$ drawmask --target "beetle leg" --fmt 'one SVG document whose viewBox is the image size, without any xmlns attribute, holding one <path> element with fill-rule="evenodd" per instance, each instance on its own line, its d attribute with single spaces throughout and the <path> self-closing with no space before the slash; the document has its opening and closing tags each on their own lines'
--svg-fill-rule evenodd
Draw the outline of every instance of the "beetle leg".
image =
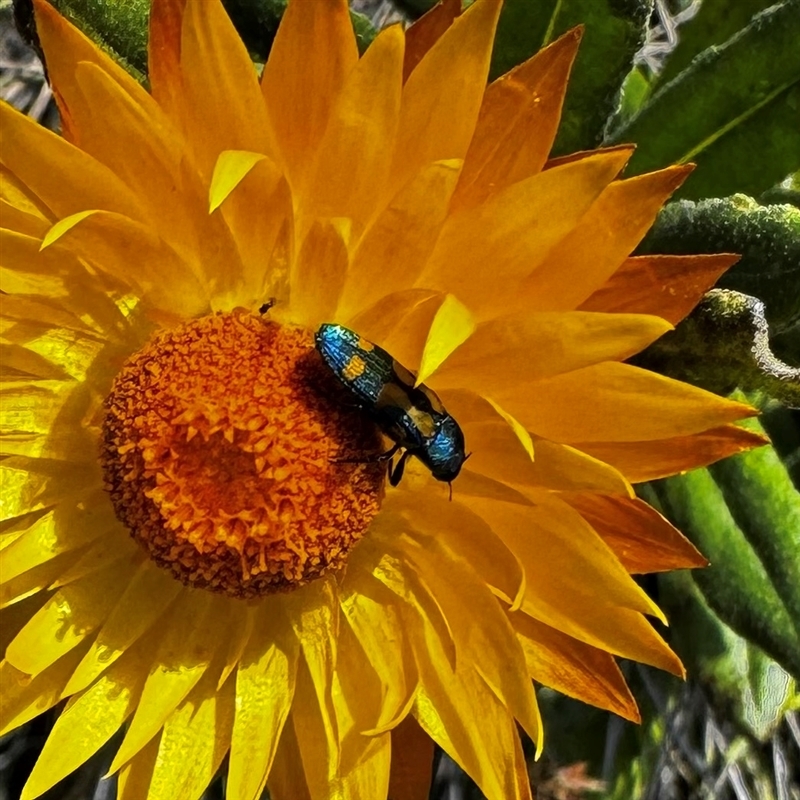
<svg viewBox="0 0 800 800">
<path fill-rule="evenodd" d="M 390 461 L 388 472 L 389 481 L 391 486 L 396 487 L 402 478 L 404 472 L 405 464 L 411 454 L 409 450 L 405 450 L 402 455 L 396 466 L 393 469 Z"/>
<path fill-rule="evenodd" d="M 375 455 L 371 455 L 366 457 L 336 458 L 330 459 L 330 463 L 381 463 L 385 461 L 390 461 L 395 454 L 400 448 L 400 444 L 396 444 L 386 452 Z"/>
</svg>

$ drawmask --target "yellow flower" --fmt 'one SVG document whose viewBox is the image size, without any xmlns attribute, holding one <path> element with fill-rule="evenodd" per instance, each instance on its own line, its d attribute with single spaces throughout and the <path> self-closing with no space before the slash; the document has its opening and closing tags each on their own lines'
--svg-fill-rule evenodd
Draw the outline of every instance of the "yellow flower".
<svg viewBox="0 0 800 800">
<path fill-rule="evenodd" d="M 669 523 L 632 495 L 631 484 L 704 464 L 761 441 L 730 424 L 753 410 L 621 362 L 668 330 L 733 259 L 727 256 L 628 258 L 663 202 L 687 174 L 685 166 L 618 181 L 632 148 L 620 147 L 547 161 L 580 32 L 571 32 L 486 89 L 485 82 L 500 0 L 480 0 L 459 16 L 459 3 L 447 0 L 408 31 L 386 28 L 359 60 L 344 0 L 291 3 L 260 81 L 218 0 L 154 0 L 148 93 L 44 2 L 36 0 L 38 26 L 64 125 L 61 139 L 3 105 L 2 244 L 4 344 L 2 606 L 3 732 L 68 698 L 23 795 L 37 797 L 128 726 L 110 771 L 119 771 L 120 798 L 197 798 L 229 752 L 228 798 L 250 800 L 268 784 L 274 798 L 386 798 L 391 774 L 394 797 L 422 797 L 432 739 L 460 763 L 492 800 L 530 797 L 516 722 L 541 746 L 542 732 L 531 679 L 629 718 L 638 712 L 613 659 L 630 658 L 679 673 L 682 667 L 644 616 L 661 614 L 629 574 L 702 564 L 702 559 Z M 384 348 L 434 390 L 463 429 L 470 458 L 449 491 L 413 458 L 399 487 L 386 486 L 378 432 L 314 351 L 313 332 L 322 322 L 338 322 Z"/>
</svg>

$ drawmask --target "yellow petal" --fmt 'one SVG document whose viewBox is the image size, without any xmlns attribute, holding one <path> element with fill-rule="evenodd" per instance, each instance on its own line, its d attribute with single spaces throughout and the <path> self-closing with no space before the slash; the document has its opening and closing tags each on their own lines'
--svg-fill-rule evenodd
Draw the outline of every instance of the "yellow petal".
<svg viewBox="0 0 800 800">
<path fill-rule="evenodd" d="M 129 189 L 106 167 L 84 152 L 4 103 L 0 107 L 0 126 L 3 131 L 2 161 L 9 171 L 12 178 L 18 180 L 28 192 L 32 192 L 49 216 L 62 217 L 90 208 L 104 208 L 135 217 L 141 210 L 140 203 Z"/>
<path fill-rule="evenodd" d="M 281 237 L 289 234 L 293 221 L 292 198 L 287 181 L 276 165 L 264 156 L 246 151 L 225 151 L 220 156 L 216 166 L 209 194 L 211 211 L 221 204 L 221 213 L 235 240 L 243 266 L 243 285 L 237 302 L 246 307 L 259 306 L 265 299 L 274 298 L 278 305 L 285 301 L 288 263 L 282 249 Z M 253 208 L 259 209 L 256 221 L 253 217 Z"/>
<path fill-rule="evenodd" d="M 619 669 L 611 655 L 604 651 L 581 642 L 522 613 L 512 613 L 509 617 L 523 648 L 529 675 L 537 682 L 594 706 L 608 710 L 634 722 L 640 722 L 640 717 L 636 703 Z"/>
<path fill-rule="evenodd" d="M 420 727 L 413 717 L 409 716 L 391 733 L 392 751 L 389 793 L 390 798 L 402 798 L 406 800 L 428 800 L 433 776 L 434 742 Z"/>
<path fill-rule="evenodd" d="M 216 603 L 217 598 L 209 592 L 184 589 L 163 624 L 164 637 L 155 654 L 137 709 L 109 770 L 112 774 L 140 751 L 162 727 L 167 719 L 187 696 L 205 673 L 215 652 L 215 639 L 209 635 L 209 631 L 224 629 L 225 621 L 220 618 L 219 609 L 228 607 Z"/>
<path fill-rule="evenodd" d="M 322 741 L 308 742 L 316 757 L 323 752 L 327 753 L 324 763 L 328 765 L 328 778 L 338 770 L 340 741 L 336 716 L 332 697 L 333 677 L 336 660 L 336 643 L 339 620 L 339 606 L 335 583 L 328 579 L 322 579 L 286 596 L 285 605 L 290 623 L 298 640 L 306 667 L 299 669 L 297 713 L 308 713 L 309 724 L 313 724 Z M 304 673 L 306 677 L 303 686 L 304 696 L 300 695 L 300 676 Z M 306 741 L 304 735 L 297 731 L 302 750 Z M 301 708 L 305 704 L 316 708 Z"/>
<path fill-rule="evenodd" d="M 400 710 L 406 708 L 416 687 L 416 668 L 409 654 L 401 624 L 402 618 L 396 606 L 398 601 L 380 584 L 355 566 L 346 574 L 340 600 L 341 609 L 347 624 L 363 653 L 364 664 L 362 671 L 369 670 L 375 675 L 380 686 L 380 701 L 377 706 L 378 713 L 369 726 L 376 730 L 388 729 L 396 720 Z"/>
<path fill-rule="evenodd" d="M 234 681 L 229 679 L 219 691 L 216 687 L 216 677 L 208 671 L 185 699 L 166 720 L 159 742 L 158 752 L 147 796 L 148 800 L 160 800 L 165 797 L 174 800 L 196 800 L 209 785 L 230 746 L 234 709 Z"/>
<path fill-rule="evenodd" d="M 456 553 L 470 564 L 488 586 L 505 602 L 513 606 L 520 602 L 525 593 L 526 577 L 523 567 L 517 557 L 494 532 L 490 525 L 459 502 L 451 502 L 447 499 L 408 493 L 397 493 L 385 501 L 385 513 L 397 513 L 406 520 L 406 529 L 412 537 L 422 541 L 428 537 L 435 537 L 446 547 L 448 553 Z M 490 552 L 493 557 L 488 561 L 484 555 Z"/>
<path fill-rule="evenodd" d="M 372 576 L 403 601 L 400 612 L 405 620 L 413 619 L 415 625 L 419 619 L 424 619 L 435 634 L 438 642 L 437 646 L 443 653 L 451 668 L 456 664 L 456 651 L 452 633 L 438 601 L 427 584 L 400 558 L 386 552 L 385 545 L 381 551 L 376 550 L 375 542 L 363 540 L 360 546 L 363 552 L 371 555 Z M 392 519 L 390 515 L 384 515 L 375 520 L 398 532 L 397 521 Z M 408 640 L 413 645 L 413 636 Z"/>
<path fill-rule="evenodd" d="M 661 611 L 630 577 L 610 549 L 583 518 L 560 500 L 542 493 L 533 507 L 488 502 L 472 497 L 461 498 L 461 502 L 484 518 L 523 564 L 527 578 L 526 600 L 542 608 L 536 617 L 575 636 L 567 626 L 573 625 L 582 626 L 581 615 L 586 604 L 608 607 L 618 606 L 664 619 Z"/>
<path fill-rule="evenodd" d="M 58 576 L 65 570 L 69 569 L 85 553 L 85 549 L 78 549 L 60 555 L 38 566 L 7 582 L 3 582 L 0 586 L 0 609 L 5 609 L 10 606 L 33 596 L 52 585 Z"/>
<path fill-rule="evenodd" d="M 582 28 L 575 28 L 491 84 L 486 90 L 474 134 L 466 156 L 464 169 L 454 200 L 454 208 L 477 205 L 493 193 L 542 170 L 551 149 L 558 125 L 569 75 L 582 35 Z"/>
<path fill-rule="evenodd" d="M 232 733 L 227 795 L 230 800 L 255 800 L 261 796 L 293 701 L 299 644 L 293 634 L 286 635 L 286 621 L 267 600 L 260 608 L 251 637 L 246 646 L 236 673 L 235 715 Z"/>
<path fill-rule="evenodd" d="M 347 77 L 358 61 L 358 54 L 346 0 L 331 0 L 323 3 L 294 2 L 289 5 L 282 19 L 263 72 L 261 86 L 284 166 L 293 187 L 298 184 L 308 164 L 308 154 L 315 151 L 323 136 L 332 110 L 341 94 Z"/>
<path fill-rule="evenodd" d="M 630 495 L 630 486 L 623 476 L 611 466 L 575 448 L 540 438 L 533 439 L 534 460 L 520 447 L 518 438 L 506 425 L 490 422 L 462 425 L 468 449 L 472 454 L 467 465 L 470 470 L 510 485 L 538 487 L 560 490 L 582 490 L 613 494 Z M 459 481 L 454 488 L 460 489 Z"/>
<path fill-rule="evenodd" d="M 146 219 L 164 240 L 189 264 L 195 265 L 213 291 L 222 294 L 234 287 L 241 276 L 241 263 L 229 230 L 219 215 L 208 215 L 207 189 L 183 152 L 181 139 L 157 107 L 146 113 L 113 83 L 104 72 L 90 64 L 80 64 L 76 71 L 86 106 L 94 117 L 94 123 L 81 140 L 81 146 L 112 169 L 147 204 Z M 103 109 L 103 125 L 97 125 L 97 109 Z M 175 203 L 176 185 L 181 187 L 181 203 Z M 135 160 L 130 157 L 131 151 L 136 153 Z"/>
<path fill-rule="evenodd" d="M 539 742 L 541 734 L 541 720 L 532 686 L 526 675 L 522 653 L 515 640 L 513 632 L 501 608 L 477 573 L 463 562 L 456 553 L 449 551 L 439 539 L 427 535 L 417 542 L 410 537 L 402 536 L 397 539 L 396 547 L 411 563 L 418 573 L 432 588 L 451 629 L 456 648 L 457 664 L 465 663 L 480 674 L 497 698 L 518 721 L 532 739 Z M 464 595 L 470 598 L 469 609 L 463 604 Z M 424 686 L 424 668 L 420 664 L 420 672 Z M 480 571 L 485 564 L 479 564 L 474 567 Z"/>
<path fill-rule="evenodd" d="M 33 568 L 61 554 L 87 545 L 95 539 L 104 534 L 114 525 L 113 517 L 104 519 L 101 524 L 86 513 L 84 508 L 68 507 L 60 508 L 57 515 L 53 510 L 36 519 L 33 523 L 3 554 L 2 579 L 4 583 Z"/>
<path fill-rule="evenodd" d="M 435 162 L 427 165 L 403 187 L 398 192 L 367 230 L 354 253 L 337 314 L 346 323 L 382 298 L 404 290 L 416 280 L 433 248 L 441 226 L 446 217 L 451 196 L 458 178 L 461 162 L 457 160 Z"/>
<path fill-rule="evenodd" d="M 609 277 L 607 281 L 581 304 L 580 310 L 621 313 L 654 314 L 675 324 L 685 317 L 724 272 L 739 260 L 740 256 L 727 254 L 641 256 L 626 259 L 620 268 Z"/>
<path fill-rule="evenodd" d="M 147 671 L 149 659 L 144 648 L 134 648 L 111 667 L 109 671 L 87 690 L 71 698 L 49 734 L 43 749 L 22 793 L 23 800 L 29 800 L 40 795 L 83 764 L 111 738 L 135 708 Z"/>
<path fill-rule="evenodd" d="M 578 307 L 614 273 L 643 237 L 666 199 L 677 189 L 694 167 L 677 166 L 610 184 L 571 233 L 537 262 L 536 268 L 520 287 L 515 298 L 519 308 L 525 308 L 530 311 L 569 310 Z M 583 160 L 571 163 L 582 164 Z M 567 164 L 555 169 L 564 169 Z"/>
<path fill-rule="evenodd" d="M 271 800 L 311 800 L 295 731 L 294 723 L 290 719 L 289 724 L 285 725 L 268 783 L 268 788 Z"/>
<path fill-rule="evenodd" d="M 469 339 L 477 326 L 469 310 L 452 295 L 446 295 L 432 320 L 421 356 L 419 370 L 416 379 L 417 386 L 425 382 L 456 349 Z"/>
<path fill-rule="evenodd" d="M 403 83 L 407 80 L 410 74 L 430 49 L 441 37 L 461 12 L 461 0 L 441 0 L 426 13 L 409 26 L 406 31 L 406 42 L 403 75 Z"/>
<path fill-rule="evenodd" d="M 486 400 L 504 421 L 506 422 L 516 438 L 521 445 L 531 461 L 535 461 L 535 454 L 533 442 L 530 433 L 514 417 L 503 409 L 498 403 L 487 397 Z"/>
<path fill-rule="evenodd" d="M 391 735 L 388 733 L 373 737 L 360 737 L 360 758 L 348 771 L 343 771 L 335 787 L 335 793 L 331 795 L 342 800 L 362 800 L 362 798 L 385 798 L 388 792 L 391 755 Z"/>
<path fill-rule="evenodd" d="M 34 677 L 19 671 L 6 660 L 0 661 L 0 680 L 3 690 L 0 694 L 0 736 L 32 719 L 57 704 L 63 697 L 63 689 L 71 673 L 84 653 L 88 643 L 86 642 L 73 649 L 46 669 Z"/>
<path fill-rule="evenodd" d="M 38 198 L 32 188 L 25 184 L 4 165 L 2 160 L 4 156 L 0 152 L 0 196 L 2 212 L 16 214 L 15 219 L 28 218 L 32 226 L 37 222 L 55 221 L 55 217 L 48 207 Z M 13 126 L 13 121 L 18 123 L 24 120 L 23 125 L 31 125 L 32 121 L 18 112 L 10 112 L 11 106 L 5 105 L 0 108 L 0 120 L 4 124 L 4 128 Z M 37 235 L 33 232 L 22 231 L 28 235 Z M 1 227 L 10 227 L 16 230 L 14 226 L 5 224 Z M 4 136 L 3 144 L 5 150 L 7 140 Z M 31 131 L 41 127 L 35 124 Z M 10 114 L 10 118 L 6 119 L 6 115 Z"/>
<path fill-rule="evenodd" d="M 348 241 L 350 234 L 349 219 L 338 218 L 330 220 L 317 220 L 308 230 L 291 274 L 291 293 L 290 297 L 292 320 L 303 325 L 315 330 L 321 323 L 332 319 L 348 268 Z"/>
<path fill-rule="evenodd" d="M 226 150 L 221 152 L 215 164 L 209 190 L 209 212 L 215 211 L 243 179 L 255 166 L 258 162 L 266 160 L 266 156 L 262 154 L 248 151 L 234 150 Z"/>
<path fill-rule="evenodd" d="M 87 548 L 82 550 L 79 558 L 69 568 L 63 568 L 55 580 L 51 583 L 49 588 L 53 589 L 68 585 L 100 572 L 116 569 L 124 570 L 126 575 L 136 569 L 146 557 L 142 551 L 129 536 L 121 535 L 119 524 L 109 534 L 99 538 Z"/>
<path fill-rule="evenodd" d="M 386 178 L 392 157 L 399 116 L 404 39 L 401 27 L 395 24 L 381 31 L 351 72 L 336 103 L 332 108 L 326 131 L 316 149 L 301 192 L 301 214 L 311 217 L 347 217 L 352 220 L 355 231 L 360 234 L 387 189 Z"/>
<path fill-rule="evenodd" d="M 595 442 L 577 443 L 575 447 L 613 466 L 634 483 L 661 478 L 708 464 L 743 451 L 768 444 L 768 440 L 761 435 L 733 425 L 724 425 L 692 435 L 640 442 Z"/>
<path fill-rule="evenodd" d="M 54 595 L 28 623 L 9 645 L 6 652 L 6 659 L 18 669 L 31 675 L 37 675 L 79 644 L 92 636 L 104 621 L 119 598 L 133 571 L 133 565 L 106 571 L 64 587 Z"/>
<path fill-rule="evenodd" d="M 630 365 L 606 362 L 530 384 L 526 392 L 502 392 L 493 396 L 511 413 L 532 431 L 546 438 L 562 442 L 600 442 L 652 440 L 696 433 L 721 424 L 756 414 L 755 410 L 744 404 L 726 400 L 710 393 L 669 378 Z"/>
<path fill-rule="evenodd" d="M 585 213 L 626 162 L 632 150 L 599 152 L 586 159 L 551 169 L 514 184 L 495 194 L 479 206 L 455 212 L 446 221 L 432 256 L 418 281 L 418 285 L 454 293 L 483 319 L 514 309 L 520 282 L 540 265 L 554 247 L 575 228 Z"/>
<path fill-rule="evenodd" d="M 519 770 L 516 756 L 518 733 L 512 717 L 489 689 L 484 681 L 471 666 L 462 668 L 455 674 L 442 668 L 433 658 L 426 667 L 423 687 L 419 691 L 413 711 L 414 716 L 424 731 L 452 757 L 478 785 L 489 800 L 530 800 L 530 784 L 524 770 Z M 492 738 L 485 735 L 487 730 L 492 730 Z"/>
<path fill-rule="evenodd" d="M 188 318 L 201 314 L 208 309 L 209 301 L 208 292 L 192 269 L 172 248 L 153 234 L 152 230 L 121 215 L 102 211 L 90 211 L 71 216 L 62 220 L 50 229 L 41 246 L 46 247 L 56 242 L 103 271 L 133 288 L 147 304 Z"/>
<path fill-rule="evenodd" d="M 637 498 L 625 498 L 605 496 L 597 494 L 570 492 L 559 496 L 579 512 L 582 516 L 606 542 L 629 573 L 646 573 L 706 566 L 708 562 L 687 539 L 658 512 Z"/>
<path fill-rule="evenodd" d="M 118 800 L 141 800 L 147 797 L 158 753 L 160 741 L 160 732 L 122 768 L 119 773 L 117 795 Z"/>
<path fill-rule="evenodd" d="M 673 327 L 657 316 L 579 312 L 555 313 L 532 313 L 524 312 L 497 318 L 480 324 L 474 334 L 459 347 L 437 371 L 436 386 L 449 388 L 468 387 L 491 395 L 494 391 L 513 386 L 519 391 L 519 384 L 582 368 L 603 361 L 621 361 L 638 352 Z"/>
<path fill-rule="evenodd" d="M 84 689 L 120 657 L 161 618 L 169 604 L 174 600 L 181 588 L 181 584 L 147 560 L 142 563 L 129 581 L 118 601 L 107 617 L 86 655 L 71 677 L 67 687 L 68 694 Z"/>
<path fill-rule="evenodd" d="M 403 88 L 398 135 L 389 187 L 395 191 L 429 163 L 445 159 L 464 159 L 472 135 L 486 81 L 494 34 L 500 7 L 500 0 L 483 0 L 475 3 L 453 22 L 417 65 Z"/>
</svg>

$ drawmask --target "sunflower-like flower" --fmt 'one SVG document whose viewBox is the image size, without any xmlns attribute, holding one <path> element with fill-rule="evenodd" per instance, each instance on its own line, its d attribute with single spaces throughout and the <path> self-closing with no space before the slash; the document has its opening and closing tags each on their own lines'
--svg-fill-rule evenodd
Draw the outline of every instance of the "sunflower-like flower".
<svg viewBox="0 0 800 800">
<path fill-rule="evenodd" d="M 427 797 L 422 769 L 434 741 L 465 768 L 491 800 L 530 797 L 517 722 L 541 748 L 542 732 L 532 680 L 634 720 L 638 712 L 614 660 L 627 657 L 681 674 L 681 665 L 645 617 L 661 613 L 630 574 L 699 565 L 703 559 L 660 515 L 636 498 L 630 484 L 702 465 L 761 441 L 731 424 L 753 410 L 622 362 L 671 328 L 731 261 L 731 257 L 629 257 L 663 202 L 688 173 L 684 166 L 619 181 L 630 146 L 548 160 L 580 31 L 571 32 L 486 88 L 499 0 L 478 0 L 466 11 L 447 0 L 409 29 L 387 27 L 359 59 L 345 1 L 291 2 L 260 79 L 218 0 L 153 0 L 148 92 L 42 0 L 36 0 L 37 23 L 62 119 L 63 139 L 2 106 L 2 247 L 5 378 L 3 404 L 2 731 L 8 731 L 67 699 L 23 793 L 35 798 L 81 764 L 126 726 L 110 772 L 119 772 L 119 798 L 198 798 L 228 753 L 227 798 L 253 800 L 267 785 L 274 799 Z M 379 345 L 437 395 L 464 432 L 469 457 L 451 491 L 413 457 L 398 487 L 386 485 L 382 431 L 313 346 L 321 323 L 341 324 L 360 336 L 360 353 Z M 402 408 L 407 386 L 392 402 L 414 426 L 426 424 L 419 407 Z"/>
</svg>

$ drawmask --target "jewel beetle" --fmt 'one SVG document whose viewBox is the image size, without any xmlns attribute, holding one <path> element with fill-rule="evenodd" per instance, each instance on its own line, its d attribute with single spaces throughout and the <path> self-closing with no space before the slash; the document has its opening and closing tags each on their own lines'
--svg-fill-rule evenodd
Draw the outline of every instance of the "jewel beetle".
<svg viewBox="0 0 800 800">
<path fill-rule="evenodd" d="M 357 403 L 395 444 L 380 460 L 390 460 L 389 481 L 395 487 L 401 480 L 407 459 L 413 455 L 427 467 L 435 479 L 449 483 L 457 477 L 466 458 L 464 436 L 456 420 L 447 412 L 438 396 L 424 384 L 415 386 L 415 375 L 398 362 L 386 351 L 342 325 L 327 323 L 320 326 L 315 335 L 316 348 L 325 363 L 342 385 L 351 392 Z M 400 450 L 404 450 L 397 465 L 392 470 L 391 457 Z"/>
</svg>

